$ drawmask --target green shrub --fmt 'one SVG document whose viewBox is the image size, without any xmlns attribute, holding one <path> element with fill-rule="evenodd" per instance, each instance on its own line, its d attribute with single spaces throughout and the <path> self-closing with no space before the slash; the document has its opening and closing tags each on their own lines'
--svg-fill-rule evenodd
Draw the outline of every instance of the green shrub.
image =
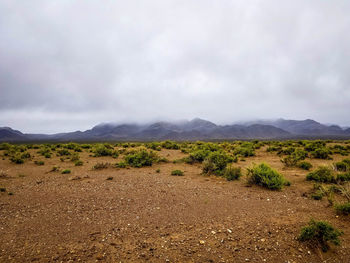
<svg viewBox="0 0 350 263">
<path fill-rule="evenodd" d="M 258 165 L 255 165 L 251 168 L 248 169 L 248 183 L 250 184 L 254 184 L 273 190 L 281 190 L 285 184 L 286 181 L 282 175 L 268 165 L 264 163 L 262 163 Z"/>
<path fill-rule="evenodd" d="M 306 180 L 310 181 L 314 181 L 324 183 L 333 183 L 336 181 L 332 170 L 329 167 L 325 166 L 320 166 L 322 167 L 318 167 L 315 171 L 311 172 L 306 176 Z"/>
<path fill-rule="evenodd" d="M 0 187 L 0 192 L 6 192 L 6 188 L 4 187 Z"/>
<path fill-rule="evenodd" d="M 119 157 L 118 156 L 118 152 L 114 150 L 113 149 L 110 145 L 106 144 L 96 144 L 92 150 L 93 154 L 94 152 L 94 157 L 111 156 L 115 158 Z"/>
<path fill-rule="evenodd" d="M 45 157 L 46 158 L 50 158 L 51 156 L 51 152 L 50 148 L 46 147 L 42 147 L 37 153 Z"/>
<path fill-rule="evenodd" d="M 0 150 L 9 150 L 11 148 L 11 144 L 7 143 L 1 143 L 0 146 Z"/>
<path fill-rule="evenodd" d="M 19 156 L 23 159 L 27 159 L 31 158 L 31 156 L 29 152 L 24 152 Z"/>
<path fill-rule="evenodd" d="M 74 162 L 79 161 L 80 158 L 78 153 L 73 153 L 70 158 L 71 161 Z"/>
<path fill-rule="evenodd" d="M 293 147 L 289 147 L 285 148 L 281 148 L 277 153 L 280 155 L 291 155 L 295 150 L 295 148 Z"/>
<path fill-rule="evenodd" d="M 283 159 L 281 159 L 282 164 L 283 162 L 285 166 L 288 167 L 292 167 L 296 166 L 298 161 L 291 156 L 286 156 L 288 157 L 284 157 Z"/>
<path fill-rule="evenodd" d="M 183 171 L 179 170 L 173 170 L 171 173 L 172 176 L 183 176 L 184 175 Z"/>
<path fill-rule="evenodd" d="M 149 143 L 145 145 L 148 149 L 156 150 L 157 151 L 161 151 L 161 144 L 156 142 L 151 142 L 153 143 Z"/>
<path fill-rule="evenodd" d="M 335 167 L 337 171 L 344 171 L 342 172 L 350 171 L 350 161 L 349 159 L 345 159 L 339 162 L 335 163 Z"/>
<path fill-rule="evenodd" d="M 303 150 L 299 149 L 294 150 L 292 147 L 293 151 L 288 155 L 290 156 L 285 157 L 280 161 L 286 165 L 284 166 L 291 167 L 292 167 L 296 166 L 298 162 L 304 160 L 307 156 L 307 152 Z M 291 147 L 287 148 L 290 149 Z"/>
<path fill-rule="evenodd" d="M 234 154 L 242 157 L 246 157 L 255 156 L 255 149 L 253 144 L 249 143 L 245 143 L 239 146 L 234 150 Z"/>
<path fill-rule="evenodd" d="M 172 141 L 168 140 L 166 141 L 165 141 L 161 143 L 161 147 L 165 148 L 166 149 L 178 149 L 180 148 L 178 144 Z"/>
<path fill-rule="evenodd" d="M 157 168 L 156 173 L 160 173 L 160 169 L 158 169 Z"/>
<path fill-rule="evenodd" d="M 225 152 L 220 151 L 216 151 L 210 153 L 203 163 L 203 168 L 202 170 L 204 174 L 214 174 L 219 176 L 224 174 L 224 169 L 225 169 L 228 163 L 232 162 L 232 158 L 225 153 Z"/>
<path fill-rule="evenodd" d="M 63 174 L 70 174 L 71 172 L 71 170 L 70 169 L 66 169 L 61 172 Z"/>
<path fill-rule="evenodd" d="M 126 163 L 131 166 L 133 167 L 137 167 L 137 168 L 145 166 L 150 166 L 158 159 L 157 155 L 153 152 L 149 152 L 145 150 L 140 150 L 139 152 L 127 154 L 124 158 Z"/>
<path fill-rule="evenodd" d="M 44 161 L 36 161 L 38 160 L 34 161 L 35 164 L 39 166 L 41 166 L 45 164 Z"/>
<path fill-rule="evenodd" d="M 57 166 L 53 166 L 50 172 L 56 172 L 60 170 L 61 169 Z"/>
<path fill-rule="evenodd" d="M 127 166 L 127 164 L 123 161 L 120 162 L 115 164 L 115 167 L 118 168 L 126 168 Z"/>
<path fill-rule="evenodd" d="M 345 182 L 350 181 L 350 171 L 347 172 L 342 174 L 337 174 L 336 179 L 338 180 L 336 181 Z"/>
<path fill-rule="evenodd" d="M 330 151 L 325 147 L 321 148 L 318 148 L 311 152 L 311 156 L 314 158 L 319 159 L 330 159 L 330 155 L 329 157 Z"/>
<path fill-rule="evenodd" d="M 323 192 L 319 190 L 314 193 L 312 193 L 311 198 L 315 200 L 322 200 L 323 196 L 324 196 L 324 192 Z"/>
<path fill-rule="evenodd" d="M 298 239 L 303 242 L 308 242 L 312 244 L 313 245 L 320 246 L 325 253 L 329 248 L 330 248 L 328 242 L 330 242 L 334 244 L 335 245 L 340 245 L 340 241 L 339 236 L 340 236 L 344 233 L 343 232 L 335 228 L 327 222 L 323 221 L 315 221 L 314 219 L 310 219 L 312 220 L 308 223 L 308 225 L 302 228 L 299 236 Z"/>
<path fill-rule="evenodd" d="M 10 161 L 16 164 L 22 164 L 24 163 L 24 159 L 18 154 L 16 154 L 10 157 Z"/>
<path fill-rule="evenodd" d="M 76 161 L 75 162 L 75 166 L 82 166 L 83 165 L 83 161 L 79 160 L 78 160 Z"/>
<path fill-rule="evenodd" d="M 198 149 L 200 150 L 197 150 L 190 152 L 189 156 L 186 160 L 186 162 L 191 164 L 197 162 L 201 163 L 202 162 L 204 161 L 207 156 L 212 152 L 208 150 Z"/>
<path fill-rule="evenodd" d="M 338 204 L 337 205 L 336 203 L 335 208 L 337 212 L 342 214 L 345 215 L 350 215 L 350 202 L 346 202 L 348 203 Z"/>
<path fill-rule="evenodd" d="M 300 162 L 296 165 L 300 168 L 306 170 L 310 170 L 312 168 L 312 164 L 311 163 L 306 161 L 301 161 L 303 162 Z"/>
<path fill-rule="evenodd" d="M 68 151 L 70 150 L 64 149 L 57 151 L 58 156 L 68 156 L 72 154 Z"/>
<path fill-rule="evenodd" d="M 309 152 L 316 150 L 318 148 L 322 148 L 326 146 L 326 142 L 325 141 L 321 141 L 317 140 L 319 141 L 307 142 L 304 148 L 304 149 Z"/>
<path fill-rule="evenodd" d="M 269 146 L 266 151 L 269 152 L 278 152 L 282 150 L 283 149 L 279 146 Z"/>
<path fill-rule="evenodd" d="M 226 167 L 224 171 L 224 175 L 223 175 L 226 179 L 227 181 L 238 180 L 242 175 L 241 169 L 240 167 L 236 167 L 228 166 L 230 167 Z"/>
</svg>

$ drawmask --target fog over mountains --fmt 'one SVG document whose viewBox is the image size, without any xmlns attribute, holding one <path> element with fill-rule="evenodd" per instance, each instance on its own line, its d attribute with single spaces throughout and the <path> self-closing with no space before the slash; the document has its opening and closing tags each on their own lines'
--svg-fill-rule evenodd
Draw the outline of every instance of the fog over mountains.
<svg viewBox="0 0 350 263">
<path fill-rule="evenodd" d="M 157 122 L 149 124 L 136 124 L 126 123 L 122 124 L 104 123 L 98 125 L 88 130 L 54 134 L 50 135 L 44 134 L 26 134 L 8 127 L 0 127 L 0 141 L 5 142 L 56 141 L 138 141 L 163 140 L 219 140 L 242 139 L 270 139 L 335 138 L 350 138 L 350 128 L 342 128 L 337 125 L 326 125 L 310 119 L 304 120 L 287 120 L 283 119 L 271 120 L 261 120 L 229 125 L 216 125 L 215 123 L 202 119 L 196 118 L 190 121 L 168 122 Z"/>
</svg>

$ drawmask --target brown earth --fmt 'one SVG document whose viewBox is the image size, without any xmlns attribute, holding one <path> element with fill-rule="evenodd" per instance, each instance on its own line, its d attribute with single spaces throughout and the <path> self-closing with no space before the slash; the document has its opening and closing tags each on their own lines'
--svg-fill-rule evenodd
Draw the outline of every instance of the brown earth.
<svg viewBox="0 0 350 263">
<path fill-rule="evenodd" d="M 8 176 L 0 179 L 0 187 L 5 187 L 7 191 L 0 193 L 0 262 L 7 262 L 172 262 L 350 262 L 350 217 L 337 216 L 326 200 L 318 201 L 302 195 L 312 189 L 312 183 L 305 181 L 306 171 L 299 169 L 285 169 L 278 156 L 260 149 L 256 156 L 234 164 L 243 168 L 249 167 L 253 162 L 258 163 L 265 161 L 284 175 L 293 184 L 280 191 L 271 191 L 258 187 L 247 187 L 244 176 L 238 181 L 228 182 L 221 178 L 202 176 L 200 165 L 165 163 L 143 168 L 91 170 L 94 164 L 102 161 L 114 163 L 117 161 L 110 157 L 91 158 L 87 152 L 79 153 L 85 165 L 76 168 L 72 162 L 61 162 L 58 157 L 47 159 L 36 154 L 32 160 L 20 165 L 12 164 L 8 159 L 0 160 L 0 170 L 6 171 Z M 333 247 L 327 253 L 323 253 L 296 240 L 300 230 L 312 217 L 321 220 L 326 220 L 344 231 L 341 247 Z M 162 150 L 159 154 L 171 160 L 178 159 L 186 155 L 177 150 Z M 63 169 L 72 169 L 72 174 L 62 174 L 58 172 L 49 172 L 54 165 L 58 165 Z M 324 163 L 331 163 L 343 157 L 334 155 L 334 161 L 311 160 L 314 166 Z M 173 169 L 184 170 L 185 176 L 179 177 L 169 175 Z M 46 164 L 42 166 L 35 165 L 33 160 L 43 160 Z M 105 180 L 111 176 L 113 180 Z"/>
</svg>

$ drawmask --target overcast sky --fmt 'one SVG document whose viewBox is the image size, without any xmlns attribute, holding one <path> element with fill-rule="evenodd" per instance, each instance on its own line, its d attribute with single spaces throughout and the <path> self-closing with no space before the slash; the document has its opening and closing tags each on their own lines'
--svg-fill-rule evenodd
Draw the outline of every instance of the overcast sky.
<svg viewBox="0 0 350 263">
<path fill-rule="evenodd" d="M 219 124 L 263 118 L 315 119 L 322 122 L 350 125 L 350 0 L 324 0 L 246 0 L 242 1 L 186 0 L 133 1 L 43 0 L 0 0 L 0 126 L 8 126 L 26 132 L 44 132 L 49 133 L 87 129 L 100 122 L 146 122 L 158 120 L 190 119 L 196 117 L 207 119 Z"/>
</svg>

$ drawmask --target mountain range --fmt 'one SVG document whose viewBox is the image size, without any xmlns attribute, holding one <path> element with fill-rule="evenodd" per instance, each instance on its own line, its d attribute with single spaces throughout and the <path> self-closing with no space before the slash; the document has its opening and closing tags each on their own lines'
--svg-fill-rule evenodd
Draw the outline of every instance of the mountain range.
<svg viewBox="0 0 350 263">
<path fill-rule="evenodd" d="M 25 133 L 6 127 L 0 127 L 0 141 L 5 142 L 58 141 L 140 141 L 163 140 L 206 140 L 255 139 L 290 139 L 335 138 L 346 139 L 350 138 L 350 128 L 342 128 L 337 125 L 326 125 L 310 119 L 304 120 L 287 120 L 283 119 L 271 120 L 261 120 L 229 125 L 217 125 L 212 122 L 202 119 L 196 118 L 190 121 L 172 122 L 157 122 L 149 124 L 120 124 L 106 123 L 100 124 L 88 130 L 54 134 L 50 135 L 44 134 L 31 134 Z"/>
</svg>

